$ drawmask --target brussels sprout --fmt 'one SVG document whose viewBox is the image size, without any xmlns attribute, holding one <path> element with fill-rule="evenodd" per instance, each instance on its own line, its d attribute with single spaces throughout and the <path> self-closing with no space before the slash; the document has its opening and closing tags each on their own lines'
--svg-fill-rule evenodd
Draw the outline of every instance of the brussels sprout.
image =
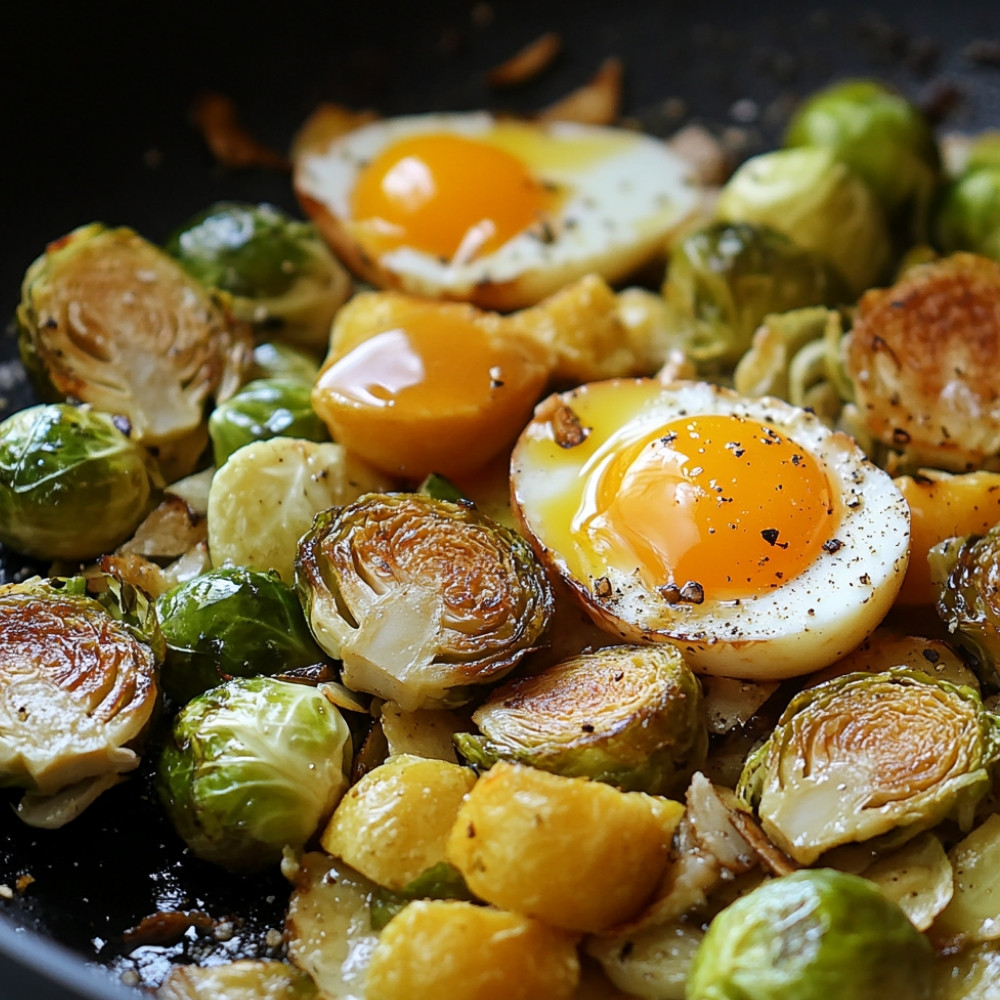
<svg viewBox="0 0 1000 1000">
<path fill-rule="evenodd" d="M 1000 719 L 988 713 L 976 691 L 915 671 L 896 669 L 875 674 L 853 672 L 804 690 L 791 700 L 767 742 L 747 760 L 737 791 L 744 800 L 756 807 L 763 827 L 773 841 L 800 864 L 811 864 L 825 851 L 838 845 L 884 837 L 888 843 L 901 842 L 949 817 L 968 824 L 975 806 L 990 790 L 989 768 L 1000 758 Z"/>
<path fill-rule="evenodd" d="M 982 535 L 972 534 L 946 540 L 930 548 L 928 557 L 932 583 L 937 585 L 937 613 L 958 643 L 973 654 L 982 679 L 994 687 L 1000 684 L 1000 523 Z"/>
<path fill-rule="evenodd" d="M 25 554 L 40 559 L 86 560 L 112 550 L 131 535 L 148 510 L 153 469 L 145 449 L 121 431 L 110 416 L 90 409 L 63 404 L 42 404 L 18 411 L 0 423 L 0 543 Z"/>
<path fill-rule="evenodd" d="M 945 254 L 964 249 L 1000 261 L 1000 164 L 977 168 L 965 173 L 950 184 L 943 195 L 936 217 L 936 235 L 938 243 Z"/>
<path fill-rule="evenodd" d="M 232 567 L 215 569 L 177 585 L 160 597 L 156 604 L 167 646 L 162 679 L 165 693 L 183 702 L 231 677 L 279 674 L 323 662 L 326 658 L 312 638 L 295 591 L 275 573 Z"/>
<path fill-rule="evenodd" d="M 346 789 L 351 756 L 351 733 L 339 710 L 315 687 L 263 677 L 233 679 L 190 700 L 178 714 L 159 761 L 157 788 L 167 815 L 194 855 L 235 872 L 256 872 L 279 862 L 286 845 L 298 849 L 318 830 Z"/>
<path fill-rule="evenodd" d="M 664 794 L 682 792 L 694 770 L 703 763 L 708 746 L 708 732 L 699 682 L 676 647 L 664 644 L 655 646 L 615 646 L 580 655 L 550 666 L 538 674 L 513 679 L 494 691 L 472 715 L 482 734 L 458 733 L 454 739 L 461 754 L 473 764 L 491 766 L 498 758 L 519 762 L 563 775 L 592 777 L 630 791 Z"/>
<path fill-rule="evenodd" d="M 794 243 L 788 236 L 769 225 L 746 222 L 715 222 L 692 233 L 675 245 L 669 259 L 664 294 L 674 316 L 673 322 L 685 330 L 685 353 L 702 368 L 731 367 L 751 345 L 752 335 L 767 314 L 813 305 L 833 304 L 846 296 L 846 289 L 823 257 Z"/>
<path fill-rule="evenodd" d="M 900 1000 L 929 1000 L 934 956 L 930 944 L 912 925 L 898 906 L 862 877 L 830 869 L 804 870 L 765 882 L 721 911 L 713 920 L 696 953 L 687 984 L 687 1000 L 883 1000 L 887 995 Z"/>
<path fill-rule="evenodd" d="M 207 401 L 224 399 L 235 390 L 250 359 L 249 331 L 231 321 L 218 303 L 169 256 L 128 229 L 94 224 L 80 228 L 53 244 L 27 269 L 17 314 L 20 354 L 44 400 L 77 399 L 127 420 L 132 438 L 164 453 L 178 452 L 177 462 L 189 466 L 175 477 L 191 471 L 204 443 L 204 418 Z"/>
<path fill-rule="evenodd" d="M 219 288 L 231 294 L 234 313 L 261 333 L 318 350 L 326 350 L 332 318 L 351 291 L 350 277 L 318 235 L 314 226 L 292 218 L 274 205 L 219 202 L 188 221 L 169 237 L 165 247 L 195 278 L 208 288 Z"/>
<path fill-rule="evenodd" d="M 941 160 L 932 127 L 922 112 L 906 97 L 883 84 L 868 80 L 848 80 L 830 86 L 812 95 L 793 116 L 783 142 L 788 147 L 827 147 L 867 183 L 890 218 L 907 226 L 907 236 L 919 238 L 926 228 L 929 208 L 941 175 Z"/>
<path fill-rule="evenodd" d="M 525 539 L 465 504 L 434 499 L 420 494 L 366 494 L 353 503 L 317 514 L 312 529 L 300 540 L 295 578 L 313 632 L 319 643 L 330 655 L 343 661 L 343 681 L 348 687 L 396 702 L 402 709 L 449 707 L 469 700 L 479 685 L 496 681 L 511 671 L 542 637 L 552 613 L 553 599 L 548 579 Z"/>
<path fill-rule="evenodd" d="M 264 570 L 273 569 L 289 584 L 295 579 L 294 563 L 299 540 L 309 529 L 317 512 L 348 502 L 367 492 L 391 488 L 392 481 L 336 442 L 315 442 L 294 438 L 280 437 L 251 443 L 236 451 L 213 476 L 208 497 L 208 541 L 214 565 L 235 564 Z"/>
<path fill-rule="evenodd" d="M 281 342 L 271 341 L 263 341 L 255 346 L 253 352 L 253 361 L 248 373 L 249 380 L 264 378 L 291 379 L 313 385 L 319 372 L 320 363 L 317 357 L 306 351 Z"/>
<path fill-rule="evenodd" d="M 268 439 L 279 436 L 292 437 L 319 442 L 329 440 L 329 433 L 324 422 L 316 415 L 311 402 L 311 385 L 289 379 L 261 379 L 252 381 L 215 409 L 209 419 L 209 430 L 216 467 L 220 467 L 235 450 L 254 441 Z"/>
<path fill-rule="evenodd" d="M 716 206 L 716 218 L 733 222 L 742 221 L 773 226 L 803 247 L 822 255 L 846 281 L 849 293 L 856 296 L 882 278 L 890 259 L 891 249 L 888 224 L 884 213 L 866 183 L 830 150 L 819 147 L 798 147 L 759 154 L 744 162 L 723 187 Z"/>
<path fill-rule="evenodd" d="M 97 581 L 106 587 L 101 594 L 88 595 L 87 581 L 79 577 L 30 580 L 0 587 L 0 785 L 27 789 L 18 811 L 24 821 L 34 826 L 55 827 L 65 824 L 140 762 L 133 745 L 144 732 L 157 706 L 156 674 L 163 655 L 163 643 L 150 605 L 141 592 L 110 579 Z"/>
<path fill-rule="evenodd" d="M 310 977 L 289 963 L 275 960 L 259 960 L 244 959 L 214 966 L 174 965 L 155 995 L 156 1000 L 215 1000 L 221 996 L 229 1000 L 320 1000 L 320 993 Z"/>
</svg>

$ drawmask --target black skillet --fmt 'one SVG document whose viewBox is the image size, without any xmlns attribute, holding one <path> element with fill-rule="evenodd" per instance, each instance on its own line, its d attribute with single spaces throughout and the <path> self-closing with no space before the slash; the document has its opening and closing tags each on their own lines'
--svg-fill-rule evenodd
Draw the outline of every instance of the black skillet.
<svg viewBox="0 0 1000 1000">
<path fill-rule="evenodd" d="M 317 102 L 331 100 L 388 114 L 483 107 L 530 112 L 582 84 L 607 55 L 624 59 L 626 113 L 662 135 L 693 119 L 718 130 L 736 129 L 746 153 L 775 143 L 795 98 L 841 76 L 868 75 L 892 82 L 919 101 L 949 130 L 1000 127 L 1000 7 L 994 2 L 868 4 L 844 0 L 824 6 L 769 0 L 741 4 L 673 2 L 666 0 L 402 3 L 362 0 L 355 3 L 211 4 L 205 0 L 150 5 L 39 3 L 4 15 L 0 32 L 5 185 L 0 283 L 5 315 L 13 314 L 24 269 L 49 241 L 88 221 L 131 226 L 155 242 L 215 199 L 265 200 L 296 210 L 287 175 L 264 170 L 230 171 L 216 165 L 188 117 L 195 96 L 209 89 L 232 97 L 246 126 L 264 143 L 281 150 Z M 0 885 L 12 888 L 12 898 L 0 897 L 0 997 L 40 1000 L 137 996 L 118 980 L 155 987 L 173 963 L 275 954 L 273 929 L 280 928 L 287 889 L 280 876 L 233 878 L 191 857 L 161 817 L 142 773 L 107 794 L 62 831 L 31 831 L 0 805 Z M 543 76 L 518 91 L 491 92 L 483 72 L 547 30 L 563 35 L 563 54 Z M 0 415 L 33 399 L 15 364 L 16 347 L 10 334 L 0 337 Z M 195 914 L 190 926 L 169 922 L 162 934 L 136 933 L 144 919 L 158 913 Z M 0 550 L 0 579 L 9 580 L 35 568 Z"/>
</svg>

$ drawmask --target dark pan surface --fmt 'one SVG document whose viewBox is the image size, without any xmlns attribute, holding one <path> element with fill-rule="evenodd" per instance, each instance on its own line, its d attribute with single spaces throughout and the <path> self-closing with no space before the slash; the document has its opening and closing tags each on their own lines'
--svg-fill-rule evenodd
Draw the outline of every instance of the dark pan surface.
<svg viewBox="0 0 1000 1000">
<path fill-rule="evenodd" d="M 363 3 L 148 5 L 39 3 L 4 16 L 0 54 L 5 173 L 0 289 L 5 316 L 13 314 L 24 269 L 49 241 L 90 220 L 129 226 L 159 242 L 181 221 L 218 199 L 267 200 L 295 211 L 287 176 L 260 170 L 233 172 L 216 166 L 188 118 L 195 95 L 209 88 L 233 97 L 246 126 L 262 141 L 281 150 L 318 101 L 327 100 L 393 113 L 487 107 L 526 111 L 541 107 L 586 81 L 606 55 L 619 55 L 626 68 L 626 112 L 662 135 L 689 119 L 740 130 L 749 152 L 775 142 L 795 98 L 839 77 L 864 74 L 893 82 L 934 112 L 949 130 L 1000 127 L 1000 8 L 995 2 L 866 4 L 603 2 L 400 3 L 371 0 Z M 59 832 L 30 830 L 0 807 L 0 884 L 14 889 L 12 899 L 0 898 L 0 997 L 119 997 L 118 977 L 155 987 L 173 962 L 272 954 L 288 890 L 280 876 L 233 878 L 190 857 L 162 818 L 142 773 L 106 794 L 79 819 Z M 484 71 L 548 29 L 563 34 L 564 52 L 549 72 L 522 90 L 494 94 L 484 84 Z M 161 943 L 129 936 L 142 920 L 160 911 L 207 914 L 210 922 Z M 0 338 L 0 414 L 31 402 L 9 333 Z M 36 569 L 0 550 L 0 581 Z"/>
</svg>

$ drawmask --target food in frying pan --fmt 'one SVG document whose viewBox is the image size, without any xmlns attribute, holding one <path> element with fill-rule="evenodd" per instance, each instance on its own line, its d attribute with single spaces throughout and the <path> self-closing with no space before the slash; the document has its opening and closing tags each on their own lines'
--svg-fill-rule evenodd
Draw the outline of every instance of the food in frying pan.
<svg viewBox="0 0 1000 1000">
<path fill-rule="evenodd" d="M 898 908 L 865 879 L 835 870 L 815 868 L 782 877 L 760 886 L 730 905 L 716 917 L 694 962 L 687 994 L 688 1000 L 751 1000 L 848 996 L 869 1000 L 885 995 L 886 989 L 909 1000 L 928 1000 L 931 996 L 932 949 Z M 780 945 L 773 931 L 781 926 Z"/>
<path fill-rule="evenodd" d="M 662 143 L 636 132 L 563 121 L 541 124 L 499 119 L 485 113 L 414 116 L 371 122 L 317 148 L 298 148 L 295 169 L 295 189 L 322 233 L 352 269 L 376 285 L 429 296 L 470 301 L 484 307 L 508 310 L 529 305 L 585 274 L 598 273 L 611 282 L 624 278 L 641 266 L 662 257 L 667 239 L 698 209 L 699 193 L 686 163 Z"/>
<path fill-rule="evenodd" d="M 190 274 L 207 287 L 222 290 L 231 294 L 230 308 L 236 317 L 252 326 L 259 334 L 280 336 L 282 341 L 319 351 L 325 350 L 330 325 L 337 310 L 350 295 L 352 280 L 311 224 L 294 219 L 274 206 L 227 202 L 216 204 L 181 226 L 167 239 L 164 249 L 179 261 Z"/>
<path fill-rule="evenodd" d="M 541 402 L 511 456 L 511 502 L 521 527 L 552 572 L 563 578 L 594 620 L 631 642 L 669 641 L 677 645 L 693 668 L 705 673 L 762 680 L 799 676 L 826 666 L 861 642 L 886 615 L 902 582 L 908 555 L 909 517 L 905 502 L 887 474 L 870 463 L 850 437 L 833 432 L 813 414 L 769 398 L 747 399 L 710 384 L 646 379 L 592 382 Z"/>
<path fill-rule="evenodd" d="M 30 266 L 18 315 L 22 352 L 40 390 L 60 400 L 10 420 L 64 422 L 87 446 L 79 475 L 45 444 L 53 430 L 6 435 L 18 460 L 107 514 L 70 533 L 53 496 L 0 479 L 0 538 L 50 565 L 49 575 L 0 591 L 7 692 L 45 680 L 51 601 L 117 634 L 139 665 L 121 675 L 138 694 L 104 753 L 25 759 L 16 740 L 34 732 L 13 700 L 0 736 L 5 782 L 25 788 L 22 819 L 65 825 L 145 757 L 174 830 L 195 858 L 251 880 L 280 871 L 288 881 L 287 924 L 269 960 L 177 969 L 157 990 L 161 999 L 214 996 L 350 998 L 533 996 L 665 1000 L 767 995 L 865 997 L 883 971 L 902 998 L 987 997 L 1000 963 L 997 905 L 988 890 L 1000 843 L 996 790 L 1000 688 L 994 662 L 995 445 L 973 347 L 993 344 L 996 285 L 986 232 L 966 222 L 985 195 L 955 187 L 990 170 L 988 140 L 953 166 L 915 107 L 878 83 L 852 80 L 805 102 L 780 149 L 749 159 L 718 187 L 670 145 L 627 129 L 552 123 L 570 104 L 525 121 L 468 113 L 385 119 L 328 106 L 305 126 L 293 149 L 294 180 L 308 223 L 264 205 L 225 201 L 178 227 L 165 252 L 128 230 L 83 226 Z M 939 372 L 928 374 L 910 335 L 915 328 Z M 39 508 L 35 526 L 15 513 L 18 503 Z"/>
<path fill-rule="evenodd" d="M 3 681 L 0 713 L 0 785 L 25 789 L 17 809 L 20 819 L 33 826 L 54 828 L 64 825 L 139 765 L 139 752 L 155 716 L 159 698 L 158 673 L 165 648 L 153 606 L 141 591 L 112 579 L 93 581 L 100 588 L 92 594 L 84 577 L 41 579 L 36 577 L 0 588 L 0 675 Z"/>
<path fill-rule="evenodd" d="M 542 639 L 550 620 L 553 601 L 549 579 L 524 538 L 468 505 L 411 493 L 367 494 L 347 505 L 318 513 L 310 530 L 301 537 L 296 560 L 296 580 L 311 629 L 325 651 L 340 662 L 343 681 L 350 688 L 394 703 L 404 710 L 451 707 L 470 702 L 483 687 L 504 678 Z"/>
</svg>

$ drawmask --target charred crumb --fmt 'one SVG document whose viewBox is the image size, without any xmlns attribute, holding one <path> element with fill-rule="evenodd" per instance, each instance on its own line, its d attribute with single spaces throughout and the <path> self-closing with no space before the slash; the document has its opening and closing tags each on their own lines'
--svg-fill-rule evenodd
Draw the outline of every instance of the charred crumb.
<svg viewBox="0 0 1000 1000">
<path fill-rule="evenodd" d="M 584 428 L 579 418 L 571 408 L 565 405 L 559 407 L 554 414 L 551 421 L 556 443 L 562 448 L 566 449 L 578 446 L 584 442 L 589 434 L 589 430 Z"/>
</svg>

